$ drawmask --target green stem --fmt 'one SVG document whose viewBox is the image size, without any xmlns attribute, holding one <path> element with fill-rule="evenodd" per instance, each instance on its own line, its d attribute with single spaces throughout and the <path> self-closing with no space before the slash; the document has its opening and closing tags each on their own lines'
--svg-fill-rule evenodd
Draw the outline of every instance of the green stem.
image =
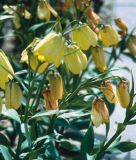
<svg viewBox="0 0 136 160">
<path fill-rule="evenodd" d="M 115 140 L 123 131 L 117 132 L 116 130 L 116 132 L 107 143 L 99 152 L 96 157 L 95 160 L 99 160 L 104 156 L 105 152 L 108 148 Z"/>
<path fill-rule="evenodd" d="M 126 128 L 126 124 L 132 119 L 130 118 L 133 118 L 131 114 L 130 116 L 125 118 L 123 123 L 120 125 L 119 123 L 118 126 L 116 133 L 111 137 L 111 139 L 105 144 L 106 145 L 101 148 L 100 149 L 95 159 L 95 160 L 99 160 L 102 159 L 105 153 L 105 152 L 108 148 L 116 139 L 117 138 L 118 138 L 125 129 Z"/>
<path fill-rule="evenodd" d="M 121 129 L 120 130 L 119 126 L 116 132 L 111 138 L 105 145 L 103 148 L 101 148 L 96 157 L 95 160 L 99 160 L 102 159 L 105 153 L 105 152 L 108 148 L 116 139 L 117 138 L 119 137 L 121 133 L 125 130 L 125 127 Z"/>
<path fill-rule="evenodd" d="M 33 114 L 35 111 L 40 99 L 40 96 L 41 96 L 42 90 L 45 83 L 45 80 L 50 70 L 51 71 L 51 68 L 52 66 L 49 66 L 47 70 L 45 73 L 37 91 L 37 90 L 36 97 L 33 98 L 32 105 L 31 106 L 33 106 L 35 104 L 34 108 L 33 108 Z M 35 103 L 36 103 L 36 104 Z"/>
<path fill-rule="evenodd" d="M 28 126 L 28 124 L 26 123 L 24 123 L 25 133 L 27 141 L 28 141 L 28 145 L 31 150 L 32 147 L 32 143 L 29 131 Z"/>
</svg>

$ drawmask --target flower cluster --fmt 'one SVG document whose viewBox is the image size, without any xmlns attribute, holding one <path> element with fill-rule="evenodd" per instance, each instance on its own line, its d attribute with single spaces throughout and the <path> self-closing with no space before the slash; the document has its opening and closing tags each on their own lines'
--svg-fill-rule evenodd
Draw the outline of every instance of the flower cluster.
<svg viewBox="0 0 136 160">
<path fill-rule="evenodd" d="M 49 0 L 39 0 L 37 1 L 20 1 L 12 3 L 4 1 L 4 3 L 0 19 L 0 40 L 6 44 L 4 40 L 8 36 L 5 32 L 5 26 L 10 26 L 10 31 L 13 31 L 9 39 L 13 36 L 15 41 L 14 46 L 15 51 L 2 47 L 4 51 L 0 50 L 0 108 L 1 120 L 0 127 L 1 131 L 0 136 L 3 139 L 0 146 L 0 157 L 10 159 L 91 159 L 101 160 L 105 153 L 112 153 L 112 149 L 115 151 L 120 148 L 124 151 L 134 149 L 136 145 L 128 142 L 123 145 L 120 144 L 120 138 L 118 138 L 129 124 L 136 124 L 136 120 L 132 118 L 136 117 L 136 108 L 134 88 L 134 78 L 132 73 L 132 84 L 127 77 L 122 77 L 114 72 L 122 69 L 130 73 L 129 67 L 117 67 L 116 62 L 122 58 L 125 60 L 125 56 L 130 58 L 135 62 L 136 54 L 136 37 L 134 30 L 130 32 L 126 23 L 122 18 L 117 18 L 110 24 L 105 22 L 98 12 L 94 12 L 99 8 L 98 4 L 103 1 L 96 2 L 92 0 L 61 0 L 57 1 Z M 117 130 L 111 139 L 107 138 L 110 127 L 110 117 L 116 105 L 120 105 L 126 113 L 124 117 L 124 121 L 120 123 L 117 122 Z M 106 132 L 103 140 L 99 141 L 94 135 L 94 127 L 98 127 L 105 123 Z M 10 123 L 3 126 L 3 120 Z M 6 5 L 10 3 L 15 5 Z M 97 4 L 95 10 L 95 2 Z M 114 68 L 115 64 L 117 68 Z"/>
</svg>

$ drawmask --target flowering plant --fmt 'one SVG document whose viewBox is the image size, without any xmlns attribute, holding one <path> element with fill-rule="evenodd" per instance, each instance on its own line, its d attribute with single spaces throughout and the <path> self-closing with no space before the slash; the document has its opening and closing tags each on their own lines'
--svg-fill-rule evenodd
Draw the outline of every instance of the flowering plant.
<svg viewBox="0 0 136 160">
<path fill-rule="evenodd" d="M 94 12 L 93 7 L 93 2 L 86 0 L 75 0 L 55 1 L 40 0 L 29 2 L 22 2 L 12 5 L 4 2 L 0 20 L 1 29 L 7 22 L 12 21 L 12 25 L 14 36 L 18 42 L 14 45 L 18 50 L 15 55 L 8 52 L 0 51 L 0 92 L 1 90 L 0 101 L 1 120 L 0 127 L 0 159 L 10 160 L 15 159 L 19 160 L 23 159 L 27 160 L 36 159 L 40 160 L 47 159 L 57 160 L 62 159 L 70 159 L 74 160 L 79 159 L 86 160 L 94 159 L 98 160 L 103 158 L 105 155 L 117 152 L 127 152 L 136 148 L 136 143 L 121 140 L 121 135 L 128 125 L 134 125 L 136 122 L 135 118 L 136 112 L 136 105 L 134 101 L 135 94 L 134 91 L 134 80 L 132 72 L 126 67 L 116 67 L 116 62 L 122 55 L 135 61 L 136 51 L 136 36 L 133 31 L 129 32 L 127 25 L 122 18 L 115 19 L 115 23 L 118 28 L 117 30 L 112 24 L 106 24 L 99 15 Z M 110 116 L 116 106 L 114 105 L 120 105 L 126 112 L 125 118 L 123 122 L 117 124 L 117 128 L 115 133 L 111 138 L 109 137 L 110 123 Z M 97 137 L 93 129 L 98 127 L 105 124 L 105 134 L 101 141 Z M 113 73 L 119 69 L 128 71 L 132 78 L 130 82 L 126 77 L 122 77 Z"/>
</svg>

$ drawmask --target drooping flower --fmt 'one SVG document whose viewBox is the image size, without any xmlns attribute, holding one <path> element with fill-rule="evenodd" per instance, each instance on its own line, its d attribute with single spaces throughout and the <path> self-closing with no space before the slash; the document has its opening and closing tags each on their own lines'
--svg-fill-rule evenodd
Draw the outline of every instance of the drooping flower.
<svg viewBox="0 0 136 160">
<path fill-rule="evenodd" d="M 11 76 L 14 75 L 14 71 L 7 57 L 3 51 L 1 49 L 0 52 L 0 76 L 1 74 L 0 83 L 0 88 L 5 89 L 5 83 L 9 81 L 9 79 L 10 79 L 14 78 Z"/>
<path fill-rule="evenodd" d="M 51 32 L 43 38 L 36 46 L 33 51 L 34 55 L 40 55 L 44 56 L 46 62 L 51 63 L 53 63 L 57 68 L 60 65 L 64 54 L 65 45 L 63 44 L 65 43 L 64 39 L 60 33 Z"/>
<path fill-rule="evenodd" d="M 34 49 L 35 45 L 39 42 L 39 39 L 37 38 L 35 38 L 26 49 L 22 52 L 21 57 L 21 62 L 24 62 L 28 64 L 32 69 L 33 70 L 35 71 L 37 68 L 37 72 L 40 73 L 44 72 L 48 65 L 47 61 L 46 63 L 45 60 L 44 56 L 38 55 L 34 55 L 33 52 L 29 53 L 28 53 L 28 52 L 28 48 L 33 47 Z M 28 54 L 29 54 L 29 58 L 28 55 Z"/>
<path fill-rule="evenodd" d="M 37 15 L 39 19 L 44 20 L 45 20 L 49 21 L 51 16 L 51 12 L 56 18 L 58 15 L 58 14 L 51 6 L 47 1 L 48 0 L 39 0 L 37 11 Z"/>
<path fill-rule="evenodd" d="M 87 15 L 89 19 L 94 25 L 98 25 L 99 21 L 100 23 L 100 17 L 91 9 L 93 8 L 89 8 L 87 11 Z"/>
<path fill-rule="evenodd" d="M 91 50 L 92 56 L 95 64 L 97 68 L 100 72 L 105 72 L 103 71 L 107 70 L 107 67 L 105 55 L 104 51 L 102 47 L 92 47 Z"/>
<path fill-rule="evenodd" d="M 14 82 L 7 82 L 5 88 L 5 102 L 6 108 L 11 109 L 17 109 L 21 106 L 22 98 L 22 92 L 20 87 L 18 83 Z"/>
<path fill-rule="evenodd" d="M 107 101 L 111 103 L 112 105 L 112 103 L 116 103 L 117 102 L 116 97 L 116 96 L 113 90 L 112 83 L 109 81 L 104 81 L 101 85 L 101 87 L 103 91 L 105 98 L 106 96 Z"/>
<path fill-rule="evenodd" d="M 48 21 L 50 20 L 51 14 L 49 8 L 48 10 L 47 2 L 44 0 L 40 0 L 38 6 L 37 11 L 37 15 L 39 19 L 44 20 L 44 19 Z"/>
<path fill-rule="evenodd" d="M 85 54 L 75 45 L 68 45 L 66 48 L 65 52 L 64 61 L 67 67 L 72 73 L 77 74 L 78 74 L 87 67 L 87 58 Z"/>
<path fill-rule="evenodd" d="M 61 75 L 58 73 L 52 73 L 51 75 L 50 73 L 48 77 L 50 85 L 50 89 L 51 93 L 55 100 L 62 99 L 63 95 L 63 83 Z"/>
<path fill-rule="evenodd" d="M 77 43 L 78 47 L 82 49 L 83 50 L 88 50 L 90 46 L 91 46 L 95 47 L 97 44 L 97 36 L 95 32 L 86 24 L 82 24 L 84 25 L 81 25 L 75 29 L 72 33 L 72 41 Z"/>
<path fill-rule="evenodd" d="M 126 22 L 122 19 L 120 18 L 118 18 L 116 19 L 115 20 L 116 25 L 123 31 L 126 32 L 128 31 L 128 29 Z"/>
<path fill-rule="evenodd" d="M 117 86 L 117 91 L 116 89 L 118 98 L 120 104 L 123 108 L 127 108 L 129 105 L 130 101 L 129 88 L 129 84 L 127 80 L 122 80 Z"/>
<path fill-rule="evenodd" d="M 48 89 L 44 91 L 43 90 L 43 95 L 45 102 L 45 108 L 48 110 L 54 110 L 58 109 L 58 101 L 54 99 L 54 98 L 50 90 Z"/>
<path fill-rule="evenodd" d="M 116 46 L 117 45 L 119 41 L 119 37 L 117 31 L 112 27 L 114 26 L 108 25 L 104 26 L 104 27 L 100 29 L 99 33 L 99 37 L 100 39 L 103 43 L 105 47 L 114 46 Z"/>
<path fill-rule="evenodd" d="M 109 112 L 105 103 L 102 99 L 98 98 L 96 99 L 95 99 L 92 105 L 91 119 L 93 123 L 95 126 L 95 127 L 99 127 L 100 125 L 104 123 L 108 123 L 109 121 Z"/>
</svg>

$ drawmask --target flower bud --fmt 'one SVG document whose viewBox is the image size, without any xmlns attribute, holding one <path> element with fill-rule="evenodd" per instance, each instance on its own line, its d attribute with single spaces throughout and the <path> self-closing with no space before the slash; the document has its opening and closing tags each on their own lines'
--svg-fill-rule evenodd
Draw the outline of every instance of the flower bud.
<svg viewBox="0 0 136 160">
<path fill-rule="evenodd" d="M 34 55 L 33 53 L 29 53 L 28 54 L 28 48 L 33 47 L 39 42 L 39 39 L 38 38 L 34 38 L 34 39 L 26 49 L 22 52 L 21 57 L 21 62 L 25 62 L 25 63 L 29 64 L 33 71 L 34 69 L 34 72 L 37 68 L 38 67 L 38 68 L 37 72 L 40 73 L 44 72 L 48 65 L 47 61 L 46 63 L 45 60 L 44 56 L 38 55 Z M 28 60 L 28 55 L 29 54 L 29 55 L 30 56 Z M 40 63 L 41 63 L 43 64 L 40 65 Z M 30 58 L 30 62 L 29 60 Z M 39 65 L 39 67 L 37 66 Z"/>
<path fill-rule="evenodd" d="M 97 68 L 100 72 L 105 72 L 103 71 L 107 70 L 106 59 L 105 60 L 105 55 L 104 51 L 102 47 L 93 47 L 91 48 L 92 54 L 92 56 L 95 64 Z"/>
<path fill-rule="evenodd" d="M 89 19 L 94 25 L 98 25 L 99 21 L 100 23 L 100 18 L 90 7 L 87 11 L 87 15 Z"/>
<path fill-rule="evenodd" d="M 97 36 L 91 29 L 87 24 L 84 24 L 74 30 L 72 33 L 72 40 L 73 42 L 77 42 L 78 47 L 84 50 L 88 50 L 90 46 L 96 46 L 97 44 Z"/>
<path fill-rule="evenodd" d="M 124 80 L 122 80 L 117 86 L 117 94 L 120 105 L 124 108 L 127 108 L 128 107 L 130 102 L 129 87 L 128 81 Z"/>
<path fill-rule="evenodd" d="M 63 95 L 63 83 L 61 75 L 58 73 L 53 73 L 48 76 L 48 77 L 50 85 L 50 91 L 55 100 L 62 99 Z"/>
<path fill-rule="evenodd" d="M 43 92 L 43 96 L 46 104 L 45 108 L 48 110 L 54 110 L 58 109 L 58 101 L 54 99 L 54 98 L 50 90 L 46 90 Z"/>
<path fill-rule="evenodd" d="M 1 74 L 0 83 L 0 88 L 5 89 L 5 84 L 8 80 L 13 78 L 12 75 L 14 75 L 14 72 L 12 67 L 7 57 L 3 51 L 1 49 L 0 51 L 0 76 Z"/>
<path fill-rule="evenodd" d="M 99 36 L 100 39 L 103 43 L 105 47 L 108 47 L 113 45 L 117 45 L 119 41 L 119 37 L 117 31 L 110 25 L 106 25 L 106 26 L 100 29 Z"/>
<path fill-rule="evenodd" d="M 75 45 L 71 45 L 67 46 L 67 47 L 65 51 L 64 61 L 68 69 L 74 74 L 78 74 L 87 67 L 87 58 L 85 54 Z"/>
<path fill-rule="evenodd" d="M 112 103 L 116 103 L 116 97 L 114 92 L 113 89 L 112 85 L 110 81 L 104 81 L 101 85 L 101 87 L 103 91 L 104 95 L 106 98 L 108 102 L 112 104 Z"/>
<path fill-rule="evenodd" d="M 127 32 L 128 30 L 128 29 L 127 25 L 123 19 L 119 18 L 117 18 L 116 20 L 115 18 L 115 22 L 118 27 L 123 31 Z"/>
<path fill-rule="evenodd" d="M 38 6 L 37 11 L 37 15 L 39 19 L 44 20 L 44 19 L 48 21 L 50 20 L 51 14 L 49 9 L 47 5 L 47 2 L 44 0 L 40 0 Z"/>
<path fill-rule="evenodd" d="M 127 47 L 131 54 L 135 57 L 136 57 L 136 45 L 133 43 L 132 39 L 130 39 L 127 45 Z"/>
<path fill-rule="evenodd" d="M 64 44 L 64 39 L 60 33 L 58 34 L 54 32 L 50 32 L 47 36 L 43 37 L 45 38 L 43 39 L 38 43 L 34 49 L 33 53 L 35 54 L 33 55 L 40 55 L 44 56 L 46 62 L 50 63 L 54 63 L 54 64 L 57 68 L 61 63 L 62 57 L 63 59 L 65 45 Z"/>
<path fill-rule="evenodd" d="M 18 109 L 21 105 L 22 97 L 22 92 L 20 87 L 18 83 L 12 82 L 8 82 L 7 84 L 6 82 L 5 91 L 5 102 L 6 108 L 10 109 L 10 108 L 14 109 Z"/>
<path fill-rule="evenodd" d="M 2 111 L 2 104 L 3 106 L 2 101 L 2 97 L 0 95 L 0 115 Z"/>
<path fill-rule="evenodd" d="M 108 123 L 109 121 L 109 112 L 105 103 L 102 99 L 99 98 L 95 100 L 92 105 L 91 119 L 93 123 L 95 126 L 95 127 L 99 127 L 100 125 L 104 123 Z"/>
</svg>

